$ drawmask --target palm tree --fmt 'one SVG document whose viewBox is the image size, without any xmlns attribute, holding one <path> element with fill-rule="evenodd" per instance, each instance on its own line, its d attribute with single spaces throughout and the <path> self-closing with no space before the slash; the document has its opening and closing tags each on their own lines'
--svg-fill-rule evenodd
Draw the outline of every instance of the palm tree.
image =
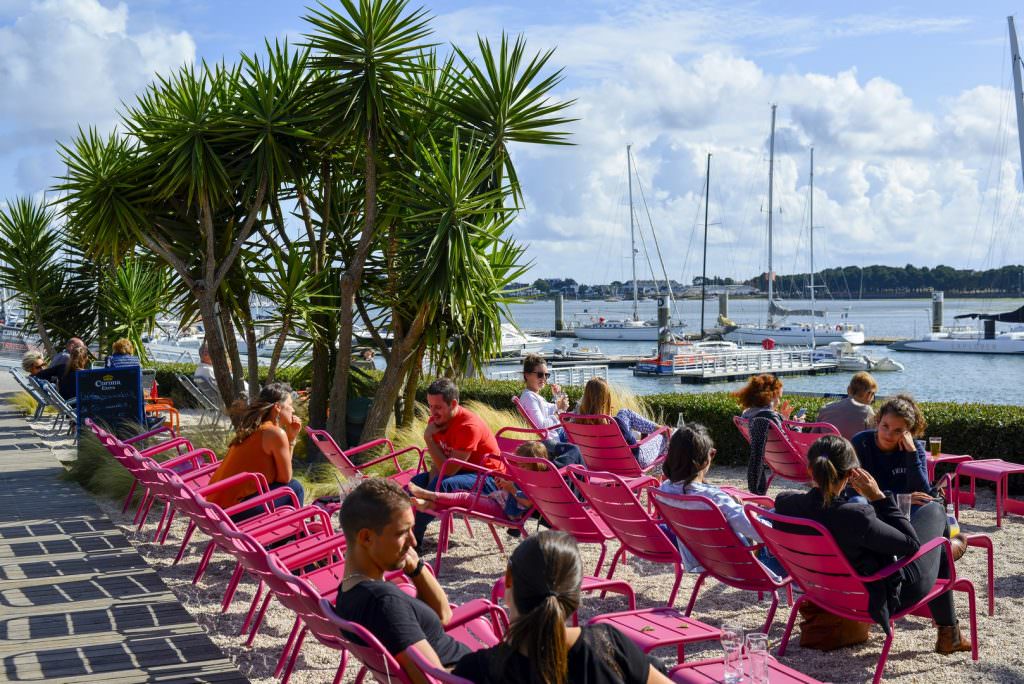
<svg viewBox="0 0 1024 684">
<path fill-rule="evenodd" d="M 131 341 L 140 359 L 145 363 L 147 358 L 142 336 L 156 327 L 156 318 L 166 310 L 168 281 L 165 266 L 137 255 L 126 259 L 103 281 L 99 291 L 99 303 L 112 322 L 109 331 L 110 337 L 125 337 Z"/>
<path fill-rule="evenodd" d="M 331 8 L 322 2 L 304 18 L 314 29 L 308 36 L 309 46 L 316 51 L 313 63 L 333 78 L 323 97 L 332 105 L 331 114 L 324 122 L 325 130 L 336 140 L 348 139 L 357 144 L 363 166 L 363 223 L 350 260 L 346 261 L 341 280 L 341 297 L 339 303 L 338 348 L 330 397 L 329 429 L 337 436 L 344 436 L 345 428 L 355 297 L 362 281 L 363 270 L 378 228 L 378 169 L 388 150 L 393 147 L 403 112 L 416 104 L 410 77 L 420 63 L 418 57 L 427 46 L 422 41 L 430 34 L 425 9 L 406 12 L 407 0 L 357 0 L 340 0 L 344 13 Z"/>
</svg>

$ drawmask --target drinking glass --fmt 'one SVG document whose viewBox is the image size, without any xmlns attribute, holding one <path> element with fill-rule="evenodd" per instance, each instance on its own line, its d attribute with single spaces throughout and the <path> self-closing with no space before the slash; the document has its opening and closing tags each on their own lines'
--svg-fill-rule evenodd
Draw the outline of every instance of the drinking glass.
<svg viewBox="0 0 1024 684">
<path fill-rule="evenodd" d="M 768 634 L 760 632 L 753 632 L 746 635 L 745 642 L 746 659 L 745 672 L 749 681 L 753 684 L 767 684 L 769 680 Z"/>
<path fill-rule="evenodd" d="M 942 451 L 942 440 L 941 436 L 934 436 L 929 438 L 929 445 L 931 454 L 933 458 L 937 458 L 941 455 Z"/>
<path fill-rule="evenodd" d="M 744 640 L 744 635 L 741 625 L 726 622 L 721 628 L 721 643 L 723 650 L 723 669 L 724 677 L 723 681 L 727 684 L 737 684 L 743 680 L 743 661 L 742 656 Z"/>
<path fill-rule="evenodd" d="M 901 511 L 909 518 L 911 513 L 912 499 L 912 495 L 908 493 L 902 493 L 897 495 L 897 502 Z"/>
</svg>

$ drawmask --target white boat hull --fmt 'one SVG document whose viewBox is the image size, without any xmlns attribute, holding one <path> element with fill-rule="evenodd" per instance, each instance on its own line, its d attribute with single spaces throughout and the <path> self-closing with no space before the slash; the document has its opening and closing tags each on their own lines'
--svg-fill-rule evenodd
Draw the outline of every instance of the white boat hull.
<svg viewBox="0 0 1024 684">
<path fill-rule="evenodd" d="M 863 344 L 865 339 L 863 330 L 830 330 L 820 329 L 814 331 L 813 336 L 810 330 L 794 327 L 771 328 L 752 326 L 740 326 L 722 335 L 724 340 L 745 344 L 761 344 L 764 339 L 770 338 L 774 340 L 777 345 L 790 346 L 822 346 L 837 342 L 845 342 L 855 345 Z"/>
<path fill-rule="evenodd" d="M 1015 335 L 997 336 L 993 339 L 973 338 L 934 337 L 930 339 L 903 341 L 888 345 L 891 350 L 902 351 L 932 352 L 941 353 L 1007 354 L 1024 354 L 1024 335 L 1014 334 Z"/>
<path fill-rule="evenodd" d="M 573 329 L 577 338 L 591 340 L 636 341 L 657 342 L 659 338 L 659 328 L 655 325 L 633 325 L 599 324 L 592 326 L 580 326 Z"/>
</svg>

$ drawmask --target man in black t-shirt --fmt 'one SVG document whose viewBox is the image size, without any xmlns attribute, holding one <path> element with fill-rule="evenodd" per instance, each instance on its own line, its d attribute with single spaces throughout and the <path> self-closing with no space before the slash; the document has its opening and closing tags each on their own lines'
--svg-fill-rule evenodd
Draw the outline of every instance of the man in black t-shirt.
<svg viewBox="0 0 1024 684">
<path fill-rule="evenodd" d="M 369 630 L 396 659 L 406 673 L 416 682 L 427 681 L 405 652 L 413 647 L 431 663 L 445 668 L 453 665 L 470 650 L 444 632 L 444 626 L 451 619 L 452 613 L 445 593 L 416 552 L 413 533 L 414 515 L 408 495 L 396 483 L 380 478 L 373 478 L 363 482 L 345 498 L 340 512 L 341 524 L 347 543 L 345 576 L 337 593 L 336 612 L 341 618 L 359 624 Z M 410 597 L 395 584 L 384 580 L 384 572 L 402 569 L 414 584 L 418 598 Z"/>
</svg>

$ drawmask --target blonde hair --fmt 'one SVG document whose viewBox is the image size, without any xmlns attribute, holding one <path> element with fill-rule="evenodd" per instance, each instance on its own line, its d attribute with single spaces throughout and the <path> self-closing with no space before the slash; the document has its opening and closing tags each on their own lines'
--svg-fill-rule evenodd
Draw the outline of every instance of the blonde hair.
<svg viewBox="0 0 1024 684">
<path fill-rule="evenodd" d="M 579 409 L 579 413 L 587 415 L 612 415 L 612 398 L 610 386 L 604 378 L 594 377 L 589 380 L 585 386 Z"/>
<path fill-rule="evenodd" d="M 129 339 L 122 337 L 115 341 L 112 346 L 112 353 L 117 354 L 130 355 L 134 354 L 134 347 Z"/>
<path fill-rule="evenodd" d="M 516 455 L 526 458 L 543 459 L 548 459 L 548 453 L 546 448 L 542 442 L 538 441 L 526 441 L 519 444 L 515 451 Z M 526 470 L 543 471 L 547 469 L 544 464 L 530 463 L 523 463 L 521 467 Z"/>
<path fill-rule="evenodd" d="M 69 360 L 66 366 L 66 372 L 65 374 L 86 368 L 89 362 L 89 353 L 86 347 L 82 346 L 75 346 L 69 353 Z"/>
<path fill-rule="evenodd" d="M 853 375 L 848 386 L 848 394 L 855 397 L 869 391 L 874 393 L 879 388 L 877 383 L 871 374 L 865 371 L 861 371 Z"/>
</svg>

